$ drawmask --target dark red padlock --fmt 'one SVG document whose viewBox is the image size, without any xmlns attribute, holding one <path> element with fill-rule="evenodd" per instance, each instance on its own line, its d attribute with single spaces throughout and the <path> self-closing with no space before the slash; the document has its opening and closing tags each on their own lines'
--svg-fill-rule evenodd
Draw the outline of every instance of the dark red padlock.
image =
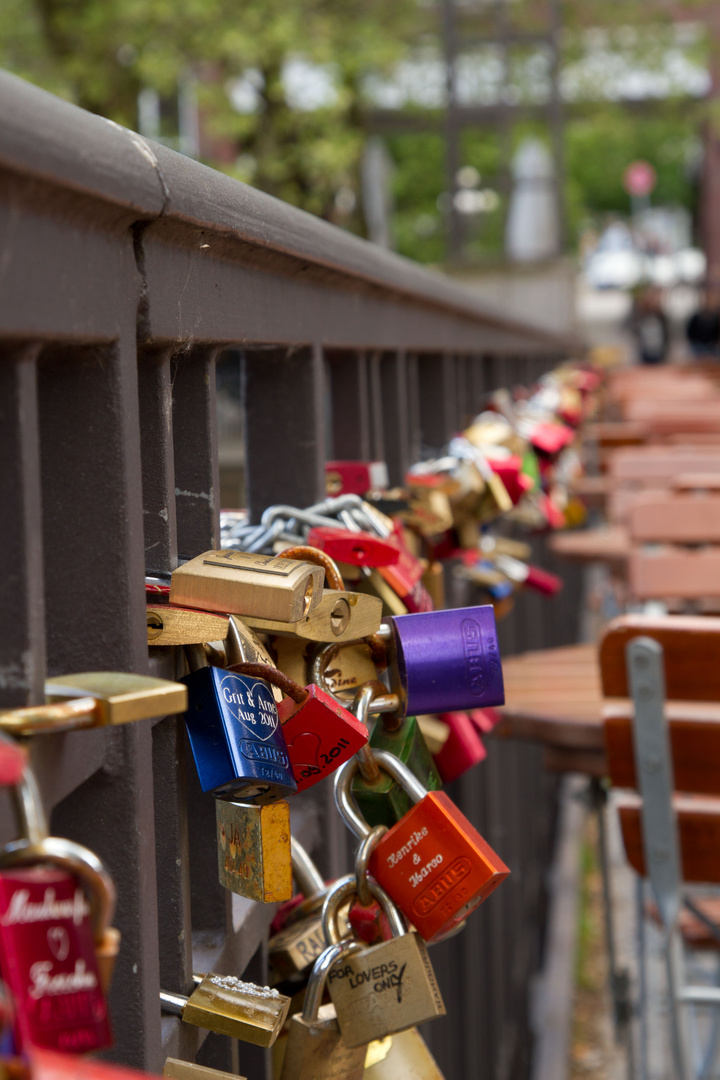
<svg viewBox="0 0 720 1080">
<path fill-rule="evenodd" d="M 281 689 L 286 696 L 278 705 L 278 713 L 298 791 L 304 790 L 323 779 L 352 757 L 368 740 L 367 728 L 327 692 L 314 684 L 303 688 L 277 669 L 264 664 L 242 663 L 230 666 L 227 670 L 265 680 Z"/>
</svg>

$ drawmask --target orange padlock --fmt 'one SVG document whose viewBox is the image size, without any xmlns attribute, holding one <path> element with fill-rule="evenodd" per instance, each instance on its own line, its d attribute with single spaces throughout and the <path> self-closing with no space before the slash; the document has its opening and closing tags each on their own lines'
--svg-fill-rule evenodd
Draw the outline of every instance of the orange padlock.
<svg viewBox="0 0 720 1080">
<path fill-rule="evenodd" d="M 383 751 L 374 751 L 376 762 L 400 783 L 416 805 L 376 843 L 369 861 L 369 870 L 426 941 L 433 942 L 445 936 L 461 923 L 471 911 L 481 904 L 508 875 L 509 869 L 447 795 L 441 791 L 428 792 L 409 769 L 393 755 Z M 335 790 L 336 804 L 348 827 L 362 840 L 371 830 L 360 813 L 352 791 L 352 780 L 359 766 L 353 758 L 336 773 Z"/>
</svg>

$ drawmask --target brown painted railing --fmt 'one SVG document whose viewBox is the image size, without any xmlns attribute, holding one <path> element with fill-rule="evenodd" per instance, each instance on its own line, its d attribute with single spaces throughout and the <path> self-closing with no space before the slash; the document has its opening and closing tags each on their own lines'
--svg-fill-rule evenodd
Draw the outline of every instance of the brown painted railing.
<svg viewBox="0 0 720 1080">
<path fill-rule="evenodd" d="M 271 502 L 310 503 L 322 494 L 324 455 L 385 457 L 395 482 L 423 444 L 439 446 L 491 387 L 529 381 L 565 354 L 568 342 L 498 316 L 450 281 L 379 249 L 5 74 L 0 75 L 0 497 L 3 576 L 0 580 L 0 708 L 40 701 L 44 676 L 100 668 L 174 675 L 181 659 L 146 646 L 143 571 L 164 571 L 217 543 L 219 502 L 215 400 L 215 357 L 230 346 L 242 352 L 247 499 L 255 517 Z M 264 982 L 269 909 L 232 897 L 217 884 L 213 800 L 199 792 L 181 721 L 171 717 L 112 730 L 34 737 L 30 750 L 54 830 L 93 847 L 117 880 L 123 942 L 111 994 L 117 1060 L 159 1071 L 168 1053 L 261 1078 L 268 1066 L 259 1051 L 160 1016 L 158 989 L 188 992 L 193 970 L 221 970 Z M 514 870 L 508 883 L 473 918 L 464 934 L 432 950 L 449 1016 L 429 1027 L 426 1034 L 447 1076 L 526 1077 L 531 1053 L 528 991 L 541 960 L 545 876 L 553 838 L 555 788 L 533 747 L 498 741 L 483 766 L 454 786 L 453 794 Z M 523 595 L 500 631 L 505 652 L 575 640 L 577 596 L 573 587 L 552 601 Z M 326 791 L 293 799 L 294 827 L 329 875 L 348 871 L 348 841 Z M 13 815 L 2 802 L 0 841 L 15 834 Z M 472 602 L 472 596 L 457 590 L 454 602 Z"/>
</svg>

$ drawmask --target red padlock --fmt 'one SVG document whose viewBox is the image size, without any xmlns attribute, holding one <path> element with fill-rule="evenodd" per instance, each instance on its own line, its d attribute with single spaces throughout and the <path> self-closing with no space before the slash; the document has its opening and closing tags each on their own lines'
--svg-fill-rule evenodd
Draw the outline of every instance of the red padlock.
<svg viewBox="0 0 720 1080">
<path fill-rule="evenodd" d="M 20 782 L 22 806 L 32 809 L 24 816 L 29 836 L 9 843 L 0 854 L 0 973 L 15 1002 L 15 1039 L 18 1050 L 36 1047 L 74 1053 L 92 1051 L 111 1045 L 112 1040 L 97 949 L 104 942 L 115 901 L 114 886 L 98 857 L 87 849 L 68 840 L 48 836 L 41 801 L 32 774 L 26 771 Z M 83 884 L 89 887 L 92 907 L 88 900 Z"/>
<path fill-rule="evenodd" d="M 401 599 L 410 613 L 433 611 L 432 599 L 422 583 L 421 579 L 425 569 L 423 563 L 408 550 L 403 537 L 402 526 L 399 522 L 395 522 L 390 540 L 399 551 L 399 557 L 396 565 L 380 567 L 378 572 Z"/>
<path fill-rule="evenodd" d="M 509 869 L 443 791 L 427 792 L 408 768 L 390 753 L 374 751 L 376 761 L 402 785 L 416 805 L 377 842 L 369 861 L 369 870 L 427 942 L 439 940 L 462 922 L 470 912 L 480 905 L 509 874 Z M 352 780 L 359 767 L 356 760 L 344 764 L 336 776 L 335 796 L 338 809 L 351 830 L 362 840 L 371 830 L 359 812 L 352 791 Z"/>
<path fill-rule="evenodd" d="M 306 789 L 324 778 L 357 753 L 369 740 L 366 726 L 335 700 L 328 692 L 313 684 L 303 688 L 279 670 L 266 664 L 247 662 L 228 666 L 228 670 L 261 679 L 280 688 L 287 696 L 278 704 L 278 712 L 298 792 Z"/>
<path fill-rule="evenodd" d="M 452 712 L 439 715 L 438 719 L 449 728 L 448 736 L 439 752 L 433 755 L 436 766 L 444 783 L 449 783 L 456 779 L 487 757 L 487 752 L 477 727 L 467 712 Z"/>
<path fill-rule="evenodd" d="M 389 480 L 386 462 L 341 461 L 327 461 L 325 468 L 327 494 L 333 496 L 344 494 L 352 494 L 363 495 L 371 490 L 386 490 L 389 485 Z"/>
<path fill-rule="evenodd" d="M 6 1068 L 9 1080 L 157 1080 L 154 1075 L 92 1059 L 84 1059 L 74 1055 L 63 1054 L 33 1047 L 23 1058 L 0 1059 L 0 1065 Z"/>
<path fill-rule="evenodd" d="M 393 565 L 397 563 L 400 557 L 400 552 L 396 546 L 389 542 L 366 532 L 325 526 L 311 528 L 308 537 L 308 544 L 322 551 L 333 559 L 340 562 L 357 566 L 380 567 Z"/>
</svg>

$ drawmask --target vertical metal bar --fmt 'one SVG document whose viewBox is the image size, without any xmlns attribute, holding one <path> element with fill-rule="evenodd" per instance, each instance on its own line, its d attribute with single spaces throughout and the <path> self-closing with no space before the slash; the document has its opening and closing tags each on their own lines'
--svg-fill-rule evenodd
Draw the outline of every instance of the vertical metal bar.
<svg viewBox="0 0 720 1080">
<path fill-rule="evenodd" d="M 324 367 L 321 347 L 312 348 L 249 350 L 244 353 L 242 380 L 242 398 L 245 411 L 246 465 L 246 487 L 249 511 L 256 522 L 266 507 L 280 502 L 307 507 L 324 496 L 325 433 L 324 418 Z"/>
<path fill-rule="evenodd" d="M 172 364 L 173 433 L 177 530 L 177 548 L 180 556 L 188 558 L 219 545 L 219 480 L 217 446 L 216 389 L 216 360 L 218 348 L 209 346 L 196 346 L 175 354 Z"/>
<path fill-rule="evenodd" d="M 360 352 L 332 352 L 328 354 L 330 369 L 330 379 L 332 411 L 333 456 L 337 460 L 369 460 L 371 455 L 370 436 L 370 413 L 367 354 Z"/>
<path fill-rule="evenodd" d="M 483 356 L 473 356 L 469 357 L 468 384 L 469 401 L 473 416 L 480 412 L 482 405 L 483 396 L 485 392 L 485 384 L 484 380 L 485 366 Z"/>
<path fill-rule="evenodd" d="M 408 430 L 408 451 L 411 464 L 420 460 L 422 446 L 422 436 L 420 418 L 419 364 L 417 355 L 409 354 L 406 359 L 407 371 Z"/>
<path fill-rule="evenodd" d="M 455 369 L 454 358 L 451 354 L 433 355 L 422 355 L 418 358 L 420 399 L 420 416 L 423 444 L 434 449 L 440 449 L 455 431 L 457 423 Z"/>
<path fill-rule="evenodd" d="M 39 368 L 44 550 L 48 632 L 48 668 L 53 674 L 91 668 L 143 671 L 148 667 L 142 583 L 144 574 L 142 492 L 137 394 L 137 370 L 133 328 L 114 345 L 103 347 L 65 347 L 46 350 Z M 110 993 L 116 1041 L 112 1057 L 125 1064 L 157 1070 L 162 1066 L 158 1020 L 158 941 L 151 733 L 149 721 L 95 734 L 107 743 L 107 766 L 56 807 L 52 827 L 96 850 L 120 886 L 116 919 L 123 941 Z"/>
<path fill-rule="evenodd" d="M 383 392 L 381 372 L 382 360 L 382 354 L 375 352 L 369 357 L 369 388 L 372 458 L 381 462 L 386 460 Z"/>
<path fill-rule="evenodd" d="M 408 395 L 406 355 L 404 351 L 382 355 L 380 370 L 383 405 L 383 423 L 385 454 L 391 486 L 402 484 L 410 463 L 409 446 Z"/>
<path fill-rule="evenodd" d="M 139 355 L 138 370 L 145 548 L 145 566 L 148 571 L 171 571 L 177 567 L 177 527 L 173 427 L 171 349 L 153 350 L 146 348 Z"/>
<path fill-rule="evenodd" d="M 2 442 L 2 467 L 0 471 L 0 504 L 2 508 L 3 572 L 0 582 L 0 609 L 3 613 L 0 625 L 0 699 L 3 707 L 23 706 L 44 700 L 43 690 L 45 659 L 45 642 L 39 442 L 36 373 L 38 346 L 28 345 L 12 349 L 4 348 L 0 360 L 0 438 Z"/>
</svg>

